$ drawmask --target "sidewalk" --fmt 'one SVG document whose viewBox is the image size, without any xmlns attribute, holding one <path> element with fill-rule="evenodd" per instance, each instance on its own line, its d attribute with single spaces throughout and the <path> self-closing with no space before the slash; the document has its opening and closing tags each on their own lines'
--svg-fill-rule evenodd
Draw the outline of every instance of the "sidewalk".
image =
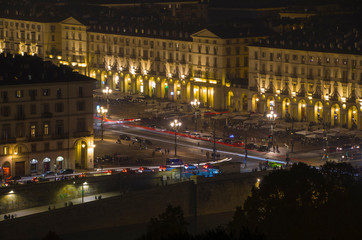
<svg viewBox="0 0 362 240">
<path fill-rule="evenodd" d="M 49 211 L 49 206 L 52 210 L 55 206 L 55 209 L 64 208 L 65 208 L 65 204 L 66 202 L 69 207 L 69 202 L 73 202 L 73 205 L 77 205 L 82 204 L 82 198 L 76 198 L 71 200 L 59 202 L 54 204 L 47 205 L 31 208 L 21 210 L 12 212 L 9 212 L 5 214 L 0 214 L 0 222 L 5 221 L 4 216 L 4 215 L 8 215 L 13 216 L 16 218 L 35 214 Z M 107 193 L 103 193 L 94 195 L 88 195 L 83 198 L 83 203 L 89 202 L 96 201 L 96 196 L 97 198 L 101 195 L 101 199 L 113 197 L 117 196 L 121 196 L 119 192 L 105 192 Z"/>
</svg>

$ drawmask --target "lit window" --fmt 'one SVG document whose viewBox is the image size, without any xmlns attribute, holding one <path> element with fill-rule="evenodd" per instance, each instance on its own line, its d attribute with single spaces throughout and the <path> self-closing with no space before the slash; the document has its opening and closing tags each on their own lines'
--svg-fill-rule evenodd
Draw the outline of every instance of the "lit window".
<svg viewBox="0 0 362 240">
<path fill-rule="evenodd" d="M 35 125 L 31 125 L 31 132 L 30 130 L 31 137 L 35 137 L 36 135 L 36 126 Z"/>
<path fill-rule="evenodd" d="M 16 97 L 18 98 L 22 98 L 23 96 L 23 91 L 21 90 L 17 90 L 16 93 Z"/>
<path fill-rule="evenodd" d="M 49 135 L 49 125 L 48 124 L 44 124 L 44 135 Z"/>
<path fill-rule="evenodd" d="M 4 146 L 3 149 L 3 155 L 8 155 L 9 153 L 9 147 L 8 146 Z"/>
</svg>

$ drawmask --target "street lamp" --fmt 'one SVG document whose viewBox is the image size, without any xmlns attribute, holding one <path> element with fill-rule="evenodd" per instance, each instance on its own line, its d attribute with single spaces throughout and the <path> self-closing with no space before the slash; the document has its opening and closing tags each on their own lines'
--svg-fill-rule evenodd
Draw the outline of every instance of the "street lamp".
<svg viewBox="0 0 362 240">
<path fill-rule="evenodd" d="M 89 183 L 85 182 L 84 183 L 83 182 L 81 186 L 82 188 L 82 203 L 84 203 L 84 186 L 85 186 Z"/>
<path fill-rule="evenodd" d="M 99 113 L 101 116 L 101 139 L 103 142 L 103 138 L 104 126 L 103 128 L 104 120 L 104 115 L 105 117 L 108 111 L 108 109 L 107 108 L 99 107 L 101 108 L 97 108 L 98 115 Z"/>
<path fill-rule="evenodd" d="M 176 157 L 177 153 L 177 144 L 176 140 L 177 142 L 176 138 L 177 139 L 176 135 L 177 129 L 181 126 L 181 122 L 178 122 L 178 120 L 174 120 L 174 121 L 170 123 L 170 126 L 174 129 L 175 135 L 175 152 L 174 154 Z"/>
<path fill-rule="evenodd" d="M 191 103 L 190 103 L 193 108 L 194 108 L 195 114 L 195 131 L 197 131 L 197 111 L 199 107 L 200 103 L 197 99 L 193 99 L 195 100 L 191 101 Z"/>
<path fill-rule="evenodd" d="M 107 108 L 109 108 L 109 101 L 108 94 L 112 93 L 112 90 L 107 86 L 104 90 L 103 88 L 103 93 L 106 94 Z"/>
<path fill-rule="evenodd" d="M 277 116 L 278 115 L 273 112 L 275 111 L 271 111 L 268 115 L 267 113 L 267 118 L 269 119 L 271 126 L 271 130 L 270 128 L 271 132 L 271 139 L 272 141 L 271 142 L 273 147 L 273 122 L 276 118 Z"/>
</svg>

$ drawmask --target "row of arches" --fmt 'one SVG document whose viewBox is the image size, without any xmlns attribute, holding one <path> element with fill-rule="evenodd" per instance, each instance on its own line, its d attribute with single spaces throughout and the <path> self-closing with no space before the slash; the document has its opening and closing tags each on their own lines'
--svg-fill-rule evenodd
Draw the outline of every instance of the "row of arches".
<svg viewBox="0 0 362 240">
<path fill-rule="evenodd" d="M 274 96 L 263 97 L 266 99 L 260 99 L 259 94 L 254 94 L 252 98 L 252 110 L 255 111 L 264 112 L 268 113 L 272 107 L 281 118 L 292 118 L 301 121 L 309 121 L 319 123 L 327 122 L 331 124 L 331 126 L 346 126 L 349 128 L 358 128 L 358 123 L 359 119 L 358 114 L 358 110 L 356 105 L 347 106 L 344 104 L 334 103 L 331 105 L 328 103 L 324 103 L 321 101 L 316 101 L 301 99 L 297 101 L 296 99 L 291 99 L 287 97 L 283 99 L 278 98 L 277 102 Z"/>
<path fill-rule="evenodd" d="M 180 79 L 164 78 L 139 74 L 123 73 L 108 71 L 90 70 L 90 77 L 97 78 L 97 88 L 103 88 L 108 87 L 112 89 L 117 89 L 123 92 L 131 94 L 140 94 L 151 97 L 160 98 L 166 98 L 175 101 L 186 103 L 196 99 L 202 104 L 200 106 L 214 108 L 214 94 L 215 90 L 214 86 L 206 86 L 206 84 L 201 84 L 199 85 L 192 82 Z"/>
</svg>

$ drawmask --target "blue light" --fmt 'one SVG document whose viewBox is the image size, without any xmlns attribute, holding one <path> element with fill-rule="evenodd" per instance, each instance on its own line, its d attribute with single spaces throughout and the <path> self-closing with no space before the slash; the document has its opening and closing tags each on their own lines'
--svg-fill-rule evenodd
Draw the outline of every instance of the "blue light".
<svg viewBox="0 0 362 240">
<path fill-rule="evenodd" d="M 232 134 L 228 137 L 230 138 L 234 138 L 234 135 Z"/>
</svg>

